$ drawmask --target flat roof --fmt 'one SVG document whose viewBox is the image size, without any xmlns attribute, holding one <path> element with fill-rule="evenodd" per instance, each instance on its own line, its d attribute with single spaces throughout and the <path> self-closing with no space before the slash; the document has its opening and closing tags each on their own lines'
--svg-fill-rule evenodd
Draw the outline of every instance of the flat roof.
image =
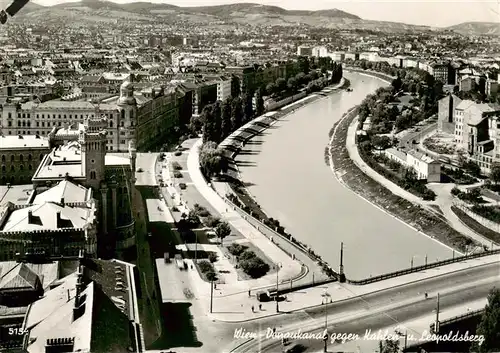
<svg viewBox="0 0 500 353">
<path fill-rule="evenodd" d="M 190 287 L 189 276 L 187 271 L 181 271 L 177 266 L 173 258 L 170 263 L 165 263 L 165 259 L 161 258 L 156 260 L 156 264 L 161 295 L 163 303 L 188 303 L 191 301 L 186 296 Z"/>
<path fill-rule="evenodd" d="M 8 136 L 0 135 L 0 150 L 25 149 L 29 148 L 34 149 L 49 149 L 49 142 L 47 138 L 42 137 L 34 135 L 13 135 Z"/>
<path fill-rule="evenodd" d="M 148 214 L 148 218 L 150 222 L 165 222 L 170 224 L 174 224 L 175 222 L 174 218 L 172 214 L 169 209 L 162 200 L 156 199 L 147 199 L 146 202 L 147 210 Z"/>
</svg>

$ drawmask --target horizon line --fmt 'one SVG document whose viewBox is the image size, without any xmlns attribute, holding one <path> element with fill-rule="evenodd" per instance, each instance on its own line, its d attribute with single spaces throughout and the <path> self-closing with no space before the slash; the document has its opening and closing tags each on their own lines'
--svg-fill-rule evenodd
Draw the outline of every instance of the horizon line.
<svg viewBox="0 0 500 353">
<path fill-rule="evenodd" d="M 209 7 L 226 6 L 247 4 L 250 5 L 256 5 L 264 7 L 271 7 L 280 8 L 286 11 L 294 11 L 315 12 L 335 10 L 357 17 L 361 20 L 370 21 L 406 24 L 404 25 L 434 28 L 438 28 L 447 29 L 447 28 L 463 24 L 473 24 L 477 23 L 488 24 L 500 24 L 500 16 L 498 21 L 465 21 L 446 26 L 443 25 L 439 26 L 435 26 L 423 24 L 418 24 L 396 21 L 372 19 L 364 18 L 351 12 L 334 7 L 313 10 L 307 9 L 296 9 L 283 6 L 262 4 L 260 3 L 248 1 L 244 1 L 232 3 L 222 3 L 207 5 L 181 6 L 172 4 L 167 1 L 136 0 L 124 2 L 113 0 L 94 0 L 92 1 L 105 3 L 110 2 L 119 5 L 124 5 L 136 3 L 145 3 L 157 5 L 166 5 L 181 9 L 190 8 L 200 8 Z M 81 3 L 89 0 L 63 0 L 57 4 L 46 4 L 40 3 L 40 0 L 31 0 L 30 2 L 42 7 L 50 7 L 73 3 Z"/>
</svg>

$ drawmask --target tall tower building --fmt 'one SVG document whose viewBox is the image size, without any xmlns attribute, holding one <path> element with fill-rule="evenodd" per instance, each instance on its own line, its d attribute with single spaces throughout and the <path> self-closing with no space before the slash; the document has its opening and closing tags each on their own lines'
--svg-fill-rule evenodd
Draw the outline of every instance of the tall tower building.
<svg viewBox="0 0 500 353">
<path fill-rule="evenodd" d="M 120 96 L 117 103 L 120 109 L 121 114 L 120 121 L 130 122 L 135 120 L 137 115 L 136 116 L 137 110 L 137 102 L 134 96 L 134 88 L 132 82 L 126 81 L 120 86 Z M 131 126 L 135 126 L 132 123 Z"/>
<path fill-rule="evenodd" d="M 101 182 L 105 180 L 105 171 L 106 137 L 107 119 L 104 117 L 88 117 L 84 126 L 79 135 L 79 141 L 81 145 L 81 149 L 82 161 L 81 165 L 83 174 L 86 176 L 88 186 L 92 187 L 95 191 L 99 190 Z"/>
</svg>

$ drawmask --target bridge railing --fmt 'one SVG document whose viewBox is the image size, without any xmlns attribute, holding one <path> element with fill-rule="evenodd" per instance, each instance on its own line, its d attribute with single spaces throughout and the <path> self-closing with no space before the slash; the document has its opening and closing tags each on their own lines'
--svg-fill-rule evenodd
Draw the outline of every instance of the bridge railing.
<svg viewBox="0 0 500 353">
<path fill-rule="evenodd" d="M 500 249 L 494 249 L 496 250 L 491 250 L 473 254 L 461 256 L 450 259 L 440 261 L 431 263 L 426 265 L 416 266 L 412 268 L 389 273 L 361 280 L 348 280 L 348 283 L 356 285 L 363 285 L 380 281 L 408 274 L 422 271 L 428 269 L 434 268 L 445 265 L 449 264 L 482 257 L 491 255 L 500 254 Z"/>
<path fill-rule="evenodd" d="M 439 326 L 442 326 L 450 324 L 461 321 L 462 320 L 483 314 L 485 310 L 483 309 L 478 309 L 480 310 L 471 311 L 465 314 L 464 314 L 447 319 L 439 322 Z M 440 333 L 435 331 L 435 323 L 430 324 L 430 332 L 433 333 Z"/>
</svg>

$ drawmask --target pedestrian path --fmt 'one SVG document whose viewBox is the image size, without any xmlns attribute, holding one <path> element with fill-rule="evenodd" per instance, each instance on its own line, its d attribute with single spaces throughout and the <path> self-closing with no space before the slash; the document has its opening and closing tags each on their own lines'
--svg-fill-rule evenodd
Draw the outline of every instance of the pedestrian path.
<svg viewBox="0 0 500 353">
<path fill-rule="evenodd" d="M 355 137 L 358 125 L 357 119 L 354 119 L 353 123 L 350 124 L 347 135 L 346 144 L 347 150 L 352 161 L 357 166 L 367 175 L 378 183 L 382 185 L 393 193 L 411 202 L 421 206 L 432 213 L 436 213 L 437 211 L 428 206 L 434 204 L 439 206 L 443 212 L 445 217 L 448 222 L 454 229 L 487 247 L 491 247 L 491 241 L 467 227 L 460 220 L 451 210 L 452 203 L 450 198 L 451 196 L 450 192 L 453 184 L 430 184 L 430 188 L 436 192 L 436 201 L 425 201 L 413 194 L 403 189 L 368 166 L 363 160 L 360 155 L 355 141 Z M 452 185 L 450 190 L 447 189 Z"/>
<path fill-rule="evenodd" d="M 187 162 L 187 168 L 193 183 L 199 192 L 224 219 L 264 253 L 269 258 L 276 264 L 280 264 L 279 277 L 289 280 L 298 277 L 302 272 L 302 264 L 292 258 L 282 250 L 245 220 L 238 212 L 228 206 L 222 199 L 206 182 L 199 168 L 199 149 L 202 144 L 202 138 L 191 147 Z M 267 275 L 259 279 L 246 281 L 249 288 L 261 285 L 263 283 L 271 283 L 275 282 L 275 275 Z M 242 288 L 239 284 L 233 285 L 226 282 L 224 290 L 226 293 L 237 292 Z"/>
<path fill-rule="evenodd" d="M 335 282 L 305 289 L 286 294 L 286 300 L 279 303 L 280 312 L 298 311 L 311 306 L 321 305 L 326 295 L 332 302 L 336 302 L 419 281 L 454 272 L 495 263 L 500 266 L 500 260 L 497 254 L 465 261 L 389 279 L 365 285 L 357 285 Z M 229 294 L 224 290 L 224 285 L 218 285 L 213 295 L 213 313 L 209 314 L 210 300 L 210 284 L 202 280 L 196 270 L 188 270 L 191 285 L 198 301 L 206 310 L 208 316 L 217 321 L 232 322 L 241 322 L 269 316 L 276 315 L 276 302 L 270 302 L 262 303 L 262 310 L 258 310 L 259 303 L 256 299 L 255 294 L 258 288 L 253 288 L 250 297 L 245 282 L 240 281 L 242 292 Z M 276 283 L 276 275 L 273 282 L 262 279 L 257 280 L 256 285 L 265 287 Z M 424 294 L 426 288 L 422 288 L 420 294 Z M 191 260 L 186 260 L 190 269 Z M 436 293 L 429 292 L 431 298 Z M 286 282 L 279 279 L 280 284 Z M 255 312 L 251 310 L 253 305 Z M 479 282 L 485 279 L 478 279 Z"/>
</svg>

